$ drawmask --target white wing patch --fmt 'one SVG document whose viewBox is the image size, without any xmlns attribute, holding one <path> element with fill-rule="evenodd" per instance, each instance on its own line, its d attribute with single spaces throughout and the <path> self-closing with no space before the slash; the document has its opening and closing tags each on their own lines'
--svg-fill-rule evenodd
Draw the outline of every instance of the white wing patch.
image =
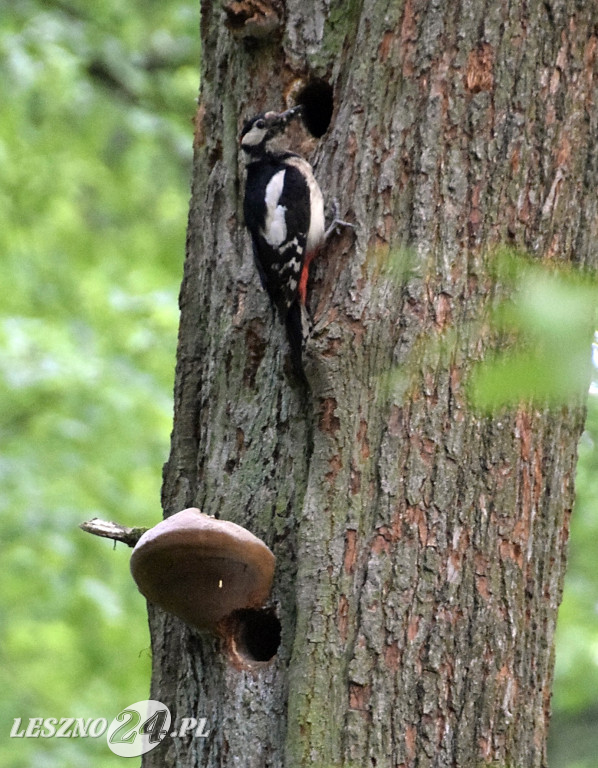
<svg viewBox="0 0 598 768">
<path fill-rule="evenodd" d="M 306 251 L 309 253 L 313 251 L 320 245 L 324 238 L 325 230 L 325 222 L 323 196 L 319 186 L 315 178 L 310 164 L 302 157 L 297 156 L 289 158 L 285 161 L 288 165 L 292 165 L 298 169 L 306 179 L 309 188 L 311 216 L 309 230 L 307 234 L 307 238 Z"/>
<path fill-rule="evenodd" d="M 285 241 L 287 236 L 287 228 L 285 215 L 287 208 L 278 204 L 283 190 L 286 170 L 281 170 L 272 176 L 266 188 L 265 200 L 266 204 L 266 216 L 264 229 L 262 233 L 267 243 L 273 247 L 277 247 Z"/>
</svg>

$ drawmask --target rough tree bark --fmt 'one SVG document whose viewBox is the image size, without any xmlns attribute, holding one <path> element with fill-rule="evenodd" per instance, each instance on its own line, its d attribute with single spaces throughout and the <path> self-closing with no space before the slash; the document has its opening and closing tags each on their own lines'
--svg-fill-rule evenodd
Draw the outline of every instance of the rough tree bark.
<svg viewBox="0 0 598 768">
<path fill-rule="evenodd" d="M 281 643 L 271 661 L 232 665 L 221 640 L 196 634 L 181 622 L 150 607 L 154 670 L 151 696 L 169 705 L 175 718 L 195 714 L 208 718 L 209 739 L 169 739 L 145 757 L 144 766 L 287 766 L 438 766 L 544 766 L 553 662 L 553 637 L 563 578 L 577 444 L 583 422 L 582 408 L 519 407 L 491 418 L 478 415 L 467 403 L 464 383 L 474 361 L 482 360 L 493 342 L 485 321 L 497 293 L 492 246 L 507 242 L 541 259 L 595 266 L 598 255 L 597 5 L 576 0 L 543 0 L 446 3 L 426 0 L 242 0 L 227 5 L 201 0 L 202 77 L 181 315 L 171 456 L 165 468 L 163 498 L 166 515 L 190 506 L 243 525 L 266 542 L 278 558 L 272 602 L 281 627 Z M 302 142 L 328 200 L 338 199 L 341 215 L 357 226 L 335 238 L 316 263 L 308 296 L 318 329 L 307 350 L 308 394 L 291 378 L 285 335 L 258 283 L 242 218 L 243 162 L 237 143 L 242 120 L 260 110 L 288 107 L 307 84 L 318 78 L 333 87 L 333 115 L 325 136 Z M 411 271 L 400 281 L 384 268 L 391 254 L 410 252 Z M 389 369 L 409 371 L 388 386 Z"/>
</svg>

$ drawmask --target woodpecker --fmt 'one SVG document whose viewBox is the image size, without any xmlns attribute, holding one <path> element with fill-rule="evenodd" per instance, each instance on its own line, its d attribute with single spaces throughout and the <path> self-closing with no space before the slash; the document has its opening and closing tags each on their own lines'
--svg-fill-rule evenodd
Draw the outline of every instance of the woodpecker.
<svg viewBox="0 0 598 768">
<path fill-rule="evenodd" d="M 311 320 L 305 305 L 309 265 L 326 237 L 323 196 L 310 164 L 303 157 L 288 151 L 280 151 L 270 146 L 270 142 L 284 132 L 289 123 L 301 114 L 302 109 L 300 105 L 281 113 L 268 112 L 257 115 L 246 122 L 241 133 L 240 143 L 248 159 L 244 203 L 245 223 L 251 235 L 255 262 L 262 284 L 286 327 L 294 368 L 300 378 L 304 378 L 302 363 L 302 351 L 311 330 Z"/>
</svg>

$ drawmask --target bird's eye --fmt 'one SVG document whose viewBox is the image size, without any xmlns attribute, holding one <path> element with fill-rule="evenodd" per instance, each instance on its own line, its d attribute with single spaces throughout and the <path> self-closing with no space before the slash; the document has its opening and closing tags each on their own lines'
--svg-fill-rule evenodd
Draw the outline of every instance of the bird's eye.
<svg viewBox="0 0 598 768">
<path fill-rule="evenodd" d="M 255 126 L 256 127 L 259 129 L 261 129 L 265 128 L 265 121 L 262 119 L 260 119 L 256 121 Z"/>
</svg>

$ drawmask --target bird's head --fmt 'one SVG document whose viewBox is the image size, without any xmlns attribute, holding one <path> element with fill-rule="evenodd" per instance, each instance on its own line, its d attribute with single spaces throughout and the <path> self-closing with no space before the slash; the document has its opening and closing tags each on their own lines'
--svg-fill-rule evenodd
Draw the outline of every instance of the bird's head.
<svg viewBox="0 0 598 768">
<path fill-rule="evenodd" d="M 241 133 L 240 140 L 242 149 L 251 155 L 264 151 L 270 141 L 282 133 L 293 119 L 301 115 L 303 106 L 298 105 L 290 109 L 280 113 L 270 111 L 256 115 L 245 123 Z"/>
</svg>

